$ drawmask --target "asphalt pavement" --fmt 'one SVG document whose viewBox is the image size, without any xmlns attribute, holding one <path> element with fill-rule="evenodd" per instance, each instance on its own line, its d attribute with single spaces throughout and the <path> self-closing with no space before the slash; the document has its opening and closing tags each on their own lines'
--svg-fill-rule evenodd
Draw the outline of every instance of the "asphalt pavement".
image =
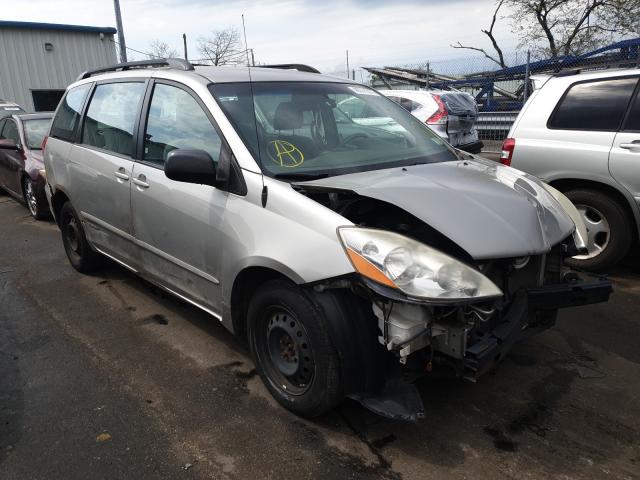
<svg viewBox="0 0 640 480">
<path fill-rule="evenodd" d="M 609 304 L 583 307 L 562 312 L 557 327 L 519 345 L 501 367 L 475 384 L 455 379 L 427 379 L 419 384 L 426 410 L 426 419 L 412 424 L 380 418 L 350 400 L 326 416 L 312 421 L 301 419 L 277 406 L 264 388 L 244 347 L 212 317 L 164 293 L 115 264 L 92 276 L 78 274 L 67 262 L 56 225 L 31 219 L 26 209 L 8 197 L 0 195 L 0 479 L 177 479 L 320 478 L 455 479 L 478 478 L 625 479 L 640 478 L 640 271 L 622 267 L 613 277 L 616 291 Z"/>
</svg>

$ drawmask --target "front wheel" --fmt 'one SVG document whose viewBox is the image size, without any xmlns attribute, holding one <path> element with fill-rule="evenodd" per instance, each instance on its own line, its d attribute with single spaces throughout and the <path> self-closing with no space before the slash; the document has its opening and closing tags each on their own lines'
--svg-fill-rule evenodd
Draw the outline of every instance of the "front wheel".
<svg viewBox="0 0 640 480">
<path fill-rule="evenodd" d="M 98 269 L 103 264 L 103 257 L 92 249 L 87 240 L 79 217 L 73 208 L 70 202 L 66 202 L 62 207 L 60 214 L 59 224 L 61 231 L 63 243 L 67 256 L 72 266 L 78 271 L 82 273 L 89 273 Z"/>
<path fill-rule="evenodd" d="M 277 401 L 292 412 L 305 417 L 313 417 L 323 414 L 338 404 L 343 399 L 343 387 L 338 354 L 330 338 L 328 322 L 324 313 L 301 288 L 286 280 L 272 280 L 262 285 L 250 302 L 248 314 L 248 338 L 252 355 L 258 372 L 267 388 Z"/>
</svg>

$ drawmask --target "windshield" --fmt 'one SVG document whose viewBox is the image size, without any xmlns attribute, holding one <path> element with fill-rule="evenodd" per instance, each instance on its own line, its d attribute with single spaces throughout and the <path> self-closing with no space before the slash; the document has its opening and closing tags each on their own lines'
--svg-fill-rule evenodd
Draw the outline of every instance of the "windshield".
<svg viewBox="0 0 640 480">
<path fill-rule="evenodd" d="M 441 139 L 409 113 L 389 99 L 366 87 L 352 84 L 287 82 L 259 82 L 254 84 L 244 83 L 214 84 L 210 86 L 213 95 L 267 175 L 285 178 L 311 178 L 422 163 L 430 163 L 455 160 L 457 155 Z"/>
<path fill-rule="evenodd" d="M 51 119 L 49 118 L 44 118 L 42 119 L 36 119 L 23 121 L 25 136 L 25 140 L 28 148 L 32 150 L 40 150 L 44 138 L 47 133 Z"/>
</svg>

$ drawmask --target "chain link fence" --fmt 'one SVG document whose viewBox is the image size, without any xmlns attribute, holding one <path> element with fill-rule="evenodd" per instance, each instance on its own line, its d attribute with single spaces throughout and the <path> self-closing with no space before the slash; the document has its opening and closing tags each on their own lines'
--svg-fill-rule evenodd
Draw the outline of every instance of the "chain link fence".
<svg viewBox="0 0 640 480">
<path fill-rule="evenodd" d="M 506 138 L 510 128 L 534 87 L 533 75 L 552 75 L 564 70 L 578 69 L 583 70 L 614 68 L 640 68 L 640 38 L 613 43 L 582 55 L 550 58 L 539 58 L 526 51 L 517 51 L 504 56 L 501 63 L 480 55 L 446 60 L 428 61 L 410 65 L 377 67 L 363 67 L 371 75 L 370 84 L 375 88 L 408 89 L 436 89 L 465 91 L 476 98 L 479 112 L 478 119 L 476 124 L 480 138 L 485 145 L 485 151 L 499 152 L 502 141 Z"/>
</svg>

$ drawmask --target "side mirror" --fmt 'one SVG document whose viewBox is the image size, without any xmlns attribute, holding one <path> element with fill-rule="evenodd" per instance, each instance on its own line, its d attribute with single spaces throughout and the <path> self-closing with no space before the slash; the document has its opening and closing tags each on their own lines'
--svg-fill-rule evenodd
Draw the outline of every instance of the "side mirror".
<svg viewBox="0 0 640 480">
<path fill-rule="evenodd" d="M 177 149 L 170 152 L 167 157 L 164 167 L 165 174 L 167 178 L 177 181 L 189 183 L 217 186 L 216 165 L 214 161 L 208 153 L 202 150 Z"/>
<path fill-rule="evenodd" d="M 1 139 L 0 142 L 0 149 L 11 150 L 20 151 L 21 147 L 17 144 L 16 144 L 15 140 L 9 139 Z"/>
</svg>

